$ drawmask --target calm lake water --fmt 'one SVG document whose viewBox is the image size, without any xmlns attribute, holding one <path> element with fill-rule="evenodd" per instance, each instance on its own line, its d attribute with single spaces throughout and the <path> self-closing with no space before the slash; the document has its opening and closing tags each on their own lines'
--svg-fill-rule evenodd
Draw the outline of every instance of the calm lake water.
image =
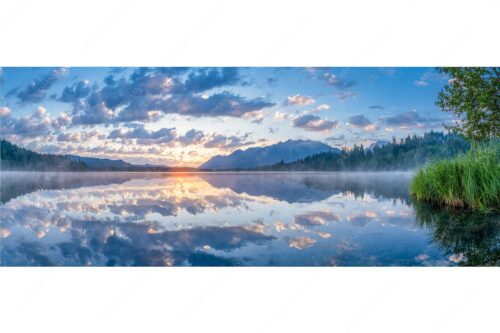
<svg viewBox="0 0 500 333">
<path fill-rule="evenodd" d="M 45 173 L 1 172 L 0 238 L 0 264 L 6 266 L 205 266 L 209 265 L 290 266 L 434 266 L 467 265 L 497 265 L 500 257 L 500 224 L 498 216 L 480 216 L 437 209 L 413 203 L 408 195 L 408 186 L 413 174 L 409 173 L 206 173 L 189 174 L 169 173 Z"/>
</svg>

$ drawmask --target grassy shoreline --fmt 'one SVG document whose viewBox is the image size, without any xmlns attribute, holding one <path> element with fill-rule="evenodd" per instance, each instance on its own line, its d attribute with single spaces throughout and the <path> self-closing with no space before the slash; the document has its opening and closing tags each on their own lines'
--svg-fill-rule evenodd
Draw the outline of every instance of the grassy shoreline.
<svg viewBox="0 0 500 333">
<path fill-rule="evenodd" d="M 419 170 L 415 176 L 410 186 L 410 194 L 418 200 L 424 201 L 440 206 L 446 206 L 484 212 L 495 211 L 500 211 L 500 167 L 499 158 L 500 144 L 496 142 L 484 147 L 475 147 L 468 152 L 453 159 L 439 161 Z"/>
</svg>

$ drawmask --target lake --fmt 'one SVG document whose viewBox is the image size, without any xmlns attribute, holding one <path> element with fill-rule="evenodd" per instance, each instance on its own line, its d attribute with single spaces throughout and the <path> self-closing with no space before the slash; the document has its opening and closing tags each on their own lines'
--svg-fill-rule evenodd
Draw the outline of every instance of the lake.
<svg viewBox="0 0 500 333">
<path fill-rule="evenodd" d="M 1 172 L 0 238 L 0 264 L 4 266 L 303 266 L 424 266 L 495 265 L 500 257 L 499 239 L 500 227 L 499 216 L 469 214 L 434 208 L 413 202 L 407 192 L 413 173 L 403 172 L 355 173 L 97 173 L 61 173 Z"/>
</svg>

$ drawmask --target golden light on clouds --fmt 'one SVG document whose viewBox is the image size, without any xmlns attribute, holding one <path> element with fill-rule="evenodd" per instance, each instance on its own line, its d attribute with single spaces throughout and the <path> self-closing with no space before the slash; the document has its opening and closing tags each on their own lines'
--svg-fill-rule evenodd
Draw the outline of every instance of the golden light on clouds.
<svg viewBox="0 0 500 333">
<path fill-rule="evenodd" d="M 6 238 L 10 236 L 11 235 L 11 231 L 7 228 L 1 228 L 0 231 L 0 238 Z"/>
<path fill-rule="evenodd" d="M 289 239 L 288 243 L 289 247 L 301 250 L 312 246 L 317 242 L 313 239 L 308 237 L 297 237 L 295 238 Z"/>
</svg>

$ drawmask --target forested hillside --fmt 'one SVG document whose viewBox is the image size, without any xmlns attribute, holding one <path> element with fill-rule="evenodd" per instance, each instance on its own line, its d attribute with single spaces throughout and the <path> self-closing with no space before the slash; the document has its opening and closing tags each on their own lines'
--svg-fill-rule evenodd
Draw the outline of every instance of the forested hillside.
<svg viewBox="0 0 500 333">
<path fill-rule="evenodd" d="M 1 156 L 1 170 L 24 170 L 47 171 L 79 171 L 86 170 L 87 166 L 83 162 L 73 161 L 63 155 L 41 154 L 19 147 L 5 140 L 1 140 L 0 144 Z"/>
<path fill-rule="evenodd" d="M 354 146 L 352 150 L 343 150 L 339 153 L 321 153 L 290 163 L 279 163 L 270 167 L 262 168 L 259 170 L 272 171 L 342 171 L 369 170 L 373 171 L 382 170 L 407 170 L 414 169 L 436 159 L 444 159 L 451 158 L 460 153 L 468 151 L 470 147 L 469 142 L 459 135 L 453 134 L 447 134 L 432 131 L 421 136 L 409 136 L 404 139 L 399 140 L 393 139 L 393 141 L 382 146 L 377 146 L 372 149 L 366 149 L 362 146 Z"/>
</svg>

